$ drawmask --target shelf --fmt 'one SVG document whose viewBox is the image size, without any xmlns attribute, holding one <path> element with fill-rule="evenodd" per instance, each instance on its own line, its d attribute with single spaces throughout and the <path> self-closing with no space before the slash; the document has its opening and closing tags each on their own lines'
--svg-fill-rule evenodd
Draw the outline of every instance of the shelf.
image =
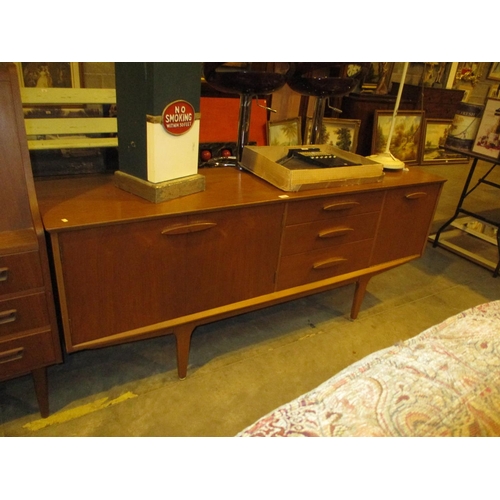
<svg viewBox="0 0 500 500">
<path fill-rule="evenodd" d="M 439 229 L 436 234 L 429 237 L 434 246 L 440 245 L 478 264 L 493 270 L 493 277 L 497 277 L 500 271 L 500 261 L 498 231 L 500 224 L 497 218 L 490 219 L 479 213 L 463 208 L 464 201 L 478 186 L 485 184 L 500 189 L 500 184 L 487 179 L 493 170 L 500 164 L 498 159 L 492 159 L 473 152 L 447 146 L 446 149 L 464 154 L 473 160 L 464 186 L 454 216 Z M 489 170 L 471 186 L 474 172 L 479 159 L 492 164 Z M 468 217 L 458 219 L 459 214 L 463 214 Z M 455 229 L 445 231 L 446 227 Z M 480 248 L 479 241 L 484 248 Z"/>
<path fill-rule="evenodd" d="M 488 223 L 479 221 L 473 217 L 466 217 L 464 218 L 458 219 L 452 222 L 451 226 L 455 227 L 487 242 L 493 245 L 497 246 L 497 236 L 498 228 Z"/>
<path fill-rule="evenodd" d="M 450 225 L 451 229 L 441 233 L 439 238 L 438 245 L 447 249 L 467 259 L 492 271 L 496 269 L 499 257 L 496 241 L 492 238 L 471 228 L 457 220 Z M 429 235 L 429 240 L 434 242 L 436 234 Z"/>
</svg>

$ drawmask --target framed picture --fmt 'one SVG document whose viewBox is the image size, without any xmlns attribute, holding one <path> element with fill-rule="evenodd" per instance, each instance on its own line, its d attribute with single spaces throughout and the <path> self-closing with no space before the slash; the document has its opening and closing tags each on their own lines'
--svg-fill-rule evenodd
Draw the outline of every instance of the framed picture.
<svg viewBox="0 0 500 500">
<path fill-rule="evenodd" d="M 366 66 L 367 68 L 367 63 L 360 64 L 356 63 L 347 63 L 344 69 L 344 74 L 340 75 L 345 77 L 359 79 L 363 78 L 365 71 Z"/>
<path fill-rule="evenodd" d="M 358 63 L 345 63 L 339 75 L 339 76 L 343 77 L 352 78 L 356 80 L 356 85 L 351 91 L 351 93 L 360 93 L 362 90 L 362 86 L 365 79 L 368 74 L 370 69 L 371 63 L 366 62 Z"/>
<path fill-rule="evenodd" d="M 19 80 L 21 87 L 58 88 L 78 88 L 81 86 L 80 67 L 80 63 L 70 62 L 21 62 L 16 64 L 18 71 Z"/>
<path fill-rule="evenodd" d="M 447 83 L 448 79 L 452 66 L 452 64 L 447 62 L 425 62 L 423 68 L 420 84 L 422 86 L 428 87 L 445 88 Z"/>
<path fill-rule="evenodd" d="M 500 85 L 498 84 L 490 86 L 488 93 L 488 97 L 497 98 L 499 98 L 500 97 L 500 93 L 499 89 Z"/>
<path fill-rule="evenodd" d="M 455 81 L 452 87 L 458 89 L 468 90 L 472 89 L 480 80 L 483 73 L 483 67 L 485 63 L 481 62 L 458 62 L 457 69 L 455 75 Z"/>
<path fill-rule="evenodd" d="M 349 119 L 323 118 L 318 144 L 328 144 L 349 152 L 355 153 L 356 151 L 361 120 Z M 306 118 L 306 130 L 305 134 L 307 138 L 307 145 L 310 141 L 312 119 Z"/>
<path fill-rule="evenodd" d="M 444 149 L 444 145 L 446 141 L 453 120 L 427 119 L 425 120 L 420 162 L 421 165 L 432 164 L 467 163 L 469 160 L 467 156 Z"/>
<path fill-rule="evenodd" d="M 420 154 L 422 139 L 425 114 L 424 111 L 401 111 L 397 114 L 390 146 L 390 152 L 398 159 L 406 163 L 417 163 L 420 159 Z M 393 111 L 389 111 L 375 110 L 371 154 L 385 152 L 393 116 Z"/>
<path fill-rule="evenodd" d="M 500 157 L 500 99 L 494 98 L 488 98 L 486 103 L 475 140 L 472 149 L 473 152 L 487 156 L 496 159 Z"/>
<path fill-rule="evenodd" d="M 391 81 L 392 73 L 394 66 L 394 62 L 371 62 L 370 67 L 362 85 L 362 91 L 366 93 L 366 92 L 378 94 L 387 94 L 389 90 L 389 86 Z"/>
<path fill-rule="evenodd" d="M 489 79 L 496 80 L 500 81 L 500 63 L 498 62 L 493 62 L 490 69 L 488 76 Z"/>
<path fill-rule="evenodd" d="M 267 133 L 268 145 L 273 146 L 284 145 L 282 146 L 300 145 L 302 144 L 301 133 L 301 118 L 299 117 L 280 121 L 270 122 L 267 123 Z"/>
</svg>

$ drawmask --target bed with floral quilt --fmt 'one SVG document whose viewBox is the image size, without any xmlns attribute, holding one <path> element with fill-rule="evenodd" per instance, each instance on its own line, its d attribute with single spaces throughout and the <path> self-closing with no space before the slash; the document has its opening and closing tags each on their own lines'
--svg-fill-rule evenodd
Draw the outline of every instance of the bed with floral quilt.
<svg viewBox="0 0 500 500">
<path fill-rule="evenodd" d="M 406 341 L 374 353 L 346 368 L 318 387 L 273 411 L 239 433 L 237 437 L 266 436 L 286 437 L 315 436 L 500 436 L 500 300 L 483 304 L 464 311 Z"/>
</svg>

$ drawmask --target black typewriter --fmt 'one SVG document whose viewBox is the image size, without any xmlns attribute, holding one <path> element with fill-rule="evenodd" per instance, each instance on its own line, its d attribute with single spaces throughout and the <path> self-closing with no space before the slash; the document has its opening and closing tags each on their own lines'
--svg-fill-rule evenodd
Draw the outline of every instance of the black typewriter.
<svg viewBox="0 0 500 500">
<path fill-rule="evenodd" d="M 289 168 L 310 168 L 314 167 L 321 168 L 329 168 L 361 165 L 361 163 L 351 161 L 330 153 L 322 153 L 320 148 L 314 147 L 309 148 L 293 148 L 289 150 L 287 156 L 278 160 L 278 164 L 285 165 Z"/>
</svg>

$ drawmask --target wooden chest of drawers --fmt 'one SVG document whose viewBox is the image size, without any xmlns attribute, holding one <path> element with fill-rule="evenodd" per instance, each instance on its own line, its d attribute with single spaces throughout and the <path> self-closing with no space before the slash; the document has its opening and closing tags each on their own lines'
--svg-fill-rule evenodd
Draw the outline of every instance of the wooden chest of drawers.
<svg viewBox="0 0 500 500">
<path fill-rule="evenodd" d="M 112 176 L 95 176 L 83 179 L 39 180 L 37 189 L 43 221 L 51 239 L 58 285 L 66 350 L 70 352 L 113 345 L 160 335 L 175 334 L 176 341 L 179 378 L 186 377 L 191 333 L 199 325 L 350 283 L 357 283 L 351 313 L 353 319 L 357 316 L 369 279 L 376 274 L 419 257 L 423 251 L 444 179 L 416 168 L 406 172 L 388 172 L 381 182 L 286 194 L 253 174 L 230 168 L 212 168 L 200 171 L 206 178 L 206 191 L 155 205 L 114 186 Z"/>
<path fill-rule="evenodd" d="M 45 417 L 49 412 L 48 391 L 46 367 L 62 361 L 46 245 L 43 228 L 38 210 L 29 158 L 16 70 L 13 65 L 0 64 L 0 266 L 0 381 L 32 373 L 41 414 Z"/>
</svg>

